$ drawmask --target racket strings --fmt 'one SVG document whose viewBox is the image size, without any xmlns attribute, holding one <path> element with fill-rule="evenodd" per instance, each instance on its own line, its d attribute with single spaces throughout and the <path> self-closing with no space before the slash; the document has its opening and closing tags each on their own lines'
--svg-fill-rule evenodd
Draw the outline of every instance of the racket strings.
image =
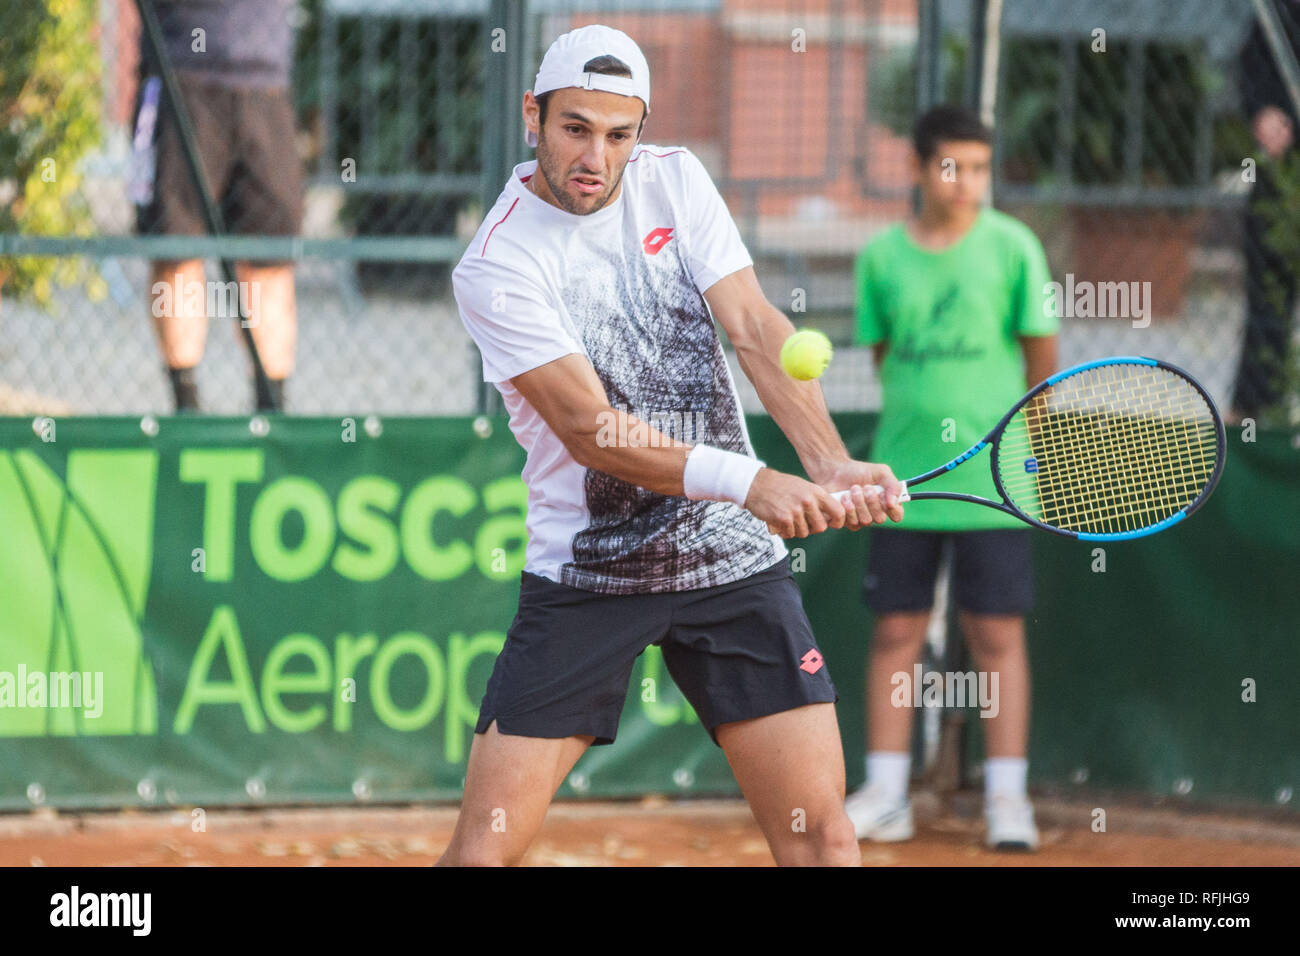
<svg viewBox="0 0 1300 956">
<path fill-rule="evenodd" d="M 1097 366 L 1066 378 L 1036 394 L 1008 423 L 998 441 L 998 474 L 1010 502 L 1030 517 L 1055 528 L 1092 533 L 1120 533 L 1149 527 L 1174 515 L 1198 499 L 1214 473 L 1220 449 L 1215 414 L 1198 389 L 1179 374 L 1160 367 L 1134 364 Z"/>
<path fill-rule="evenodd" d="M 1162 520 L 1180 509 L 1199 492 L 1199 484 L 1193 485 L 1191 498 L 1180 494 L 1179 479 L 1186 481 L 1189 470 L 1183 467 L 1178 445 L 1185 445 L 1187 415 L 1161 418 L 1153 414 L 1149 394 L 1131 403 L 1127 415 L 1120 418 L 1092 415 L 1090 430 L 1065 436 L 1078 444 L 1080 454 L 1075 460 L 1096 461 L 1103 458 L 1116 470 L 1112 485 L 1100 480 L 1096 469 L 1069 469 L 1064 477 L 1048 468 L 1039 482 L 1046 520 L 1086 530 L 1111 531 L 1132 530 Z M 1060 434 L 1049 434 L 1048 448 L 1061 448 Z M 1105 398 L 1109 402 L 1125 399 L 1107 386 Z M 1072 408 L 1075 425 L 1082 421 L 1079 408 Z M 1161 398 L 1168 409 L 1168 394 Z M 1057 427 L 1048 430 L 1054 433 L 1062 431 Z"/>
<path fill-rule="evenodd" d="M 1175 503 L 1160 509 L 1161 499 L 1177 495 L 1176 480 L 1171 488 L 1167 473 L 1178 466 L 1173 448 L 1180 433 L 1185 439 L 1187 416 L 1160 419 L 1152 414 L 1152 395 L 1126 396 L 1116 394 L 1113 381 L 1101 381 L 1090 398 L 1102 397 L 1104 406 L 1127 400 L 1126 415 L 1119 418 L 1096 412 L 1097 403 L 1076 392 L 1051 408 L 1051 396 L 1045 396 L 1036 418 L 1047 425 L 1040 432 L 1045 467 L 1039 470 L 1036 483 L 1045 519 L 1089 529 L 1088 518 L 1111 518 L 1104 530 L 1130 530 L 1172 514 L 1181 504 Z M 1098 462 L 1105 459 L 1119 483 L 1108 486 L 1096 468 L 1078 468 L 1078 462 Z M 1068 447 L 1078 450 L 1064 470 L 1062 450 Z M 1168 407 L 1168 394 L 1160 397 Z"/>
<path fill-rule="evenodd" d="M 1177 495 L 1177 489 L 1169 486 L 1169 471 L 1178 467 L 1179 460 L 1172 459 L 1168 434 L 1153 427 L 1155 411 L 1169 406 L 1168 388 L 1162 395 L 1142 395 L 1132 406 L 1130 415 L 1120 421 L 1131 428 L 1127 436 L 1122 429 L 1111 428 L 1109 418 L 1099 418 L 1096 431 L 1084 436 L 1086 452 L 1092 456 L 1100 455 L 1112 462 L 1127 457 L 1130 466 L 1129 481 L 1119 486 L 1109 515 L 1125 523 L 1124 531 L 1152 523 L 1153 516 L 1142 509 L 1144 505 L 1159 504 L 1161 499 Z M 1069 489 L 1078 495 L 1078 500 L 1066 500 L 1061 506 L 1067 517 L 1080 517 L 1107 507 L 1103 486 L 1085 486 Z M 1117 393 L 1107 381 L 1105 399 L 1110 402 L 1124 402 L 1126 396 Z M 1166 508 L 1155 521 L 1174 513 L 1182 504 Z M 1186 417 L 1169 420 L 1175 423 L 1186 421 Z"/>
</svg>

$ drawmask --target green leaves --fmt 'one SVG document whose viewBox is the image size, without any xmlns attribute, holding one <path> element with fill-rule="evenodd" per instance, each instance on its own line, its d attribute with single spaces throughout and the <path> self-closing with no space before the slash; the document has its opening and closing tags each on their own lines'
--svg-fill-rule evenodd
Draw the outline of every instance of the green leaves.
<svg viewBox="0 0 1300 956">
<path fill-rule="evenodd" d="M 0 233 L 57 236 L 84 236 L 92 233 L 94 223 L 82 194 L 78 164 L 100 141 L 101 94 L 96 0 L 29 0 L 7 5 L 0 27 L 0 196 Z M 70 258 L 0 258 L 0 285 L 8 294 L 28 294 L 43 305 L 50 300 L 55 285 L 85 281 L 92 300 L 103 297 L 105 284 L 83 261 Z"/>
</svg>

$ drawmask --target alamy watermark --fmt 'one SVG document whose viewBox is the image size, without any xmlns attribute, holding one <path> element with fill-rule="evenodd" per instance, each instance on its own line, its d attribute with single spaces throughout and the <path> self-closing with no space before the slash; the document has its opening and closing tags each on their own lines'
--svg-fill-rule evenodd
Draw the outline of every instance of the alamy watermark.
<svg viewBox="0 0 1300 956">
<path fill-rule="evenodd" d="M 890 682 L 893 687 L 890 698 L 894 707 L 937 707 L 960 708 L 978 706 L 981 718 L 995 718 L 999 711 L 999 673 L 986 671 L 949 672 L 925 671 L 918 662 L 911 673 L 900 671 L 891 676 Z"/>
<path fill-rule="evenodd" d="M 209 318 L 240 318 L 247 327 L 255 326 L 261 313 L 260 283 L 255 281 L 232 282 L 185 280 L 182 273 L 177 272 L 171 282 L 159 281 L 152 285 L 152 313 L 155 318 L 172 317 L 180 313 L 196 317 L 205 315 Z"/>
<path fill-rule="evenodd" d="M 596 417 L 598 428 L 596 439 L 598 447 L 668 447 L 674 441 L 691 443 L 703 439 L 707 433 L 705 412 L 657 411 L 638 413 L 629 420 L 630 412 L 612 409 L 599 412 Z"/>
<path fill-rule="evenodd" d="M 25 664 L 20 664 L 16 673 L 0 669 L 0 708 L 25 708 L 82 709 L 86 718 L 99 718 L 103 712 L 103 672 L 48 672 L 38 671 L 28 672 Z"/>
<path fill-rule="evenodd" d="M 55 893 L 50 897 L 51 910 L 49 918 L 50 925 L 56 927 L 113 927 L 130 928 L 134 936 L 148 936 L 151 931 L 151 912 L 152 896 L 150 892 L 82 892 L 79 886 L 74 884 L 67 893 Z"/>
<path fill-rule="evenodd" d="M 1042 293 L 1046 296 L 1043 306 L 1044 315 L 1059 318 L 1109 318 L 1130 319 L 1134 328 L 1146 328 L 1151 322 L 1151 283 L 1147 281 L 1094 282 L 1089 280 L 1076 280 L 1073 273 L 1067 273 L 1065 283 L 1049 282 L 1044 285 Z"/>
</svg>

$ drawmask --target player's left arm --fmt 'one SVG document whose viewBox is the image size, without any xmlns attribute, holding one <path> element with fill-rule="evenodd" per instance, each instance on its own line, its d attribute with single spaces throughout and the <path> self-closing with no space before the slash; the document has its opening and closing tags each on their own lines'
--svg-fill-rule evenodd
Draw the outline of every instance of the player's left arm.
<svg viewBox="0 0 1300 956">
<path fill-rule="evenodd" d="M 889 518 L 895 521 L 903 520 L 903 507 L 896 501 L 904 488 L 887 465 L 855 461 L 850 456 L 828 412 L 819 382 L 799 381 L 786 374 L 778 362 L 782 343 L 796 330 L 787 317 L 767 300 L 750 265 L 719 279 L 704 292 L 705 299 L 735 349 L 742 370 L 755 387 L 761 401 L 796 450 L 810 480 L 829 491 L 875 484 L 885 487 L 886 501 L 883 506 L 878 496 L 862 494 L 860 487 L 853 492 L 854 509 L 847 509 L 845 527 L 853 529 Z"/>
</svg>

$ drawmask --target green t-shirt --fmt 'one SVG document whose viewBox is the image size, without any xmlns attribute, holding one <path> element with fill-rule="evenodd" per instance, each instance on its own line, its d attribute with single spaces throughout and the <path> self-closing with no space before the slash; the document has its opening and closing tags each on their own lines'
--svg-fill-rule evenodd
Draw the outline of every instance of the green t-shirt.
<svg viewBox="0 0 1300 956">
<path fill-rule="evenodd" d="M 931 252 L 914 244 L 901 223 L 887 229 L 865 247 L 855 262 L 857 342 L 889 344 L 880 372 L 884 393 L 883 408 L 872 450 L 872 460 L 888 464 L 902 481 L 941 465 L 980 440 L 1027 390 L 1018 335 L 1041 336 L 1056 333 L 1059 321 L 1044 305 L 1050 276 L 1042 246 L 1027 226 L 997 210 L 983 209 L 967 234 L 944 250 Z M 903 527 L 919 530 L 968 530 L 1023 526 L 1016 519 L 988 508 L 958 502 L 930 501 L 908 506 Z M 917 490 L 966 492 L 999 501 L 991 476 L 989 448 L 965 464 Z"/>
</svg>

